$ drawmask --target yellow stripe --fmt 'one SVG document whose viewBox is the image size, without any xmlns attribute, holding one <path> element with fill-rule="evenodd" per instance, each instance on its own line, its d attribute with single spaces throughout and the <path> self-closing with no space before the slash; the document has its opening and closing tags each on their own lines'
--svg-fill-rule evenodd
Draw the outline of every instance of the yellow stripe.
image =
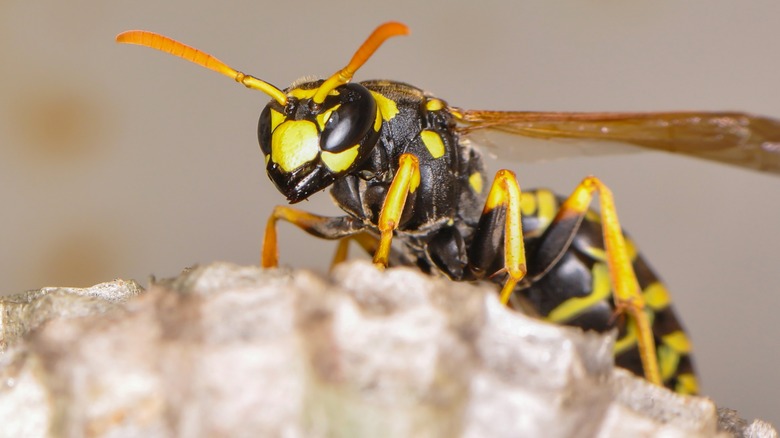
<svg viewBox="0 0 780 438">
<path fill-rule="evenodd" d="M 537 199 L 538 207 L 537 206 L 539 219 L 545 226 L 552 222 L 557 212 L 558 207 L 555 195 L 550 190 L 539 190 L 536 195 Z"/>
<path fill-rule="evenodd" d="M 621 338 L 617 340 L 613 350 L 615 355 L 616 355 L 632 347 L 637 344 L 637 327 L 634 318 L 631 318 L 626 315 L 627 319 L 626 334 Z M 645 311 L 648 318 L 648 323 L 652 328 L 653 321 L 655 314 L 649 311 Z"/>
<path fill-rule="evenodd" d="M 523 192 L 521 195 L 520 203 L 521 209 L 521 214 L 524 216 L 530 216 L 534 215 L 537 209 L 537 201 L 536 197 L 533 193 Z"/>
<path fill-rule="evenodd" d="M 606 253 L 605 249 L 589 245 L 587 246 L 582 245 L 581 250 L 591 257 L 596 260 L 602 261 L 606 261 Z M 629 261 L 633 262 L 636 258 L 638 253 L 636 247 L 630 239 L 625 239 L 625 247 L 626 251 Z"/>
<path fill-rule="evenodd" d="M 670 294 L 664 285 L 659 282 L 654 282 L 646 287 L 643 292 L 646 305 L 656 311 L 661 310 L 669 306 L 670 301 Z"/>
<path fill-rule="evenodd" d="M 675 388 L 675 392 L 683 394 L 698 394 L 699 392 L 698 382 L 695 376 L 689 373 L 685 373 L 677 376 L 678 383 Z"/>
<path fill-rule="evenodd" d="M 679 330 L 663 336 L 662 337 L 662 343 L 668 346 L 675 351 L 681 353 L 690 353 L 691 349 L 691 345 L 690 341 L 687 337 L 684 332 Z"/>
<path fill-rule="evenodd" d="M 599 261 L 606 261 L 606 252 L 604 249 L 588 245 L 587 246 L 583 245 L 581 248 L 584 252 L 592 258 Z"/>
<path fill-rule="evenodd" d="M 634 346 L 637 342 L 636 327 L 635 323 L 633 319 L 629 319 L 627 323 L 626 333 L 623 337 L 618 339 L 615 344 L 613 350 L 614 354 L 616 355 L 625 351 Z"/>
<path fill-rule="evenodd" d="M 629 238 L 624 235 L 625 245 L 626 251 L 629 258 L 631 262 L 635 261 L 638 254 L 637 248 L 632 239 Z"/>
<path fill-rule="evenodd" d="M 590 209 L 586 212 L 585 216 L 586 220 L 588 220 L 594 223 L 600 224 L 601 222 L 601 216 L 595 211 Z"/>
<path fill-rule="evenodd" d="M 563 302 L 550 312 L 546 319 L 552 322 L 562 323 L 570 320 L 574 317 L 585 311 L 598 302 L 609 297 L 611 289 L 608 269 L 606 265 L 602 263 L 595 263 L 592 269 L 592 293 L 586 296 L 571 298 Z"/>
<path fill-rule="evenodd" d="M 662 380 L 666 381 L 667 380 L 674 376 L 678 366 L 680 358 L 679 354 L 671 348 L 666 345 L 659 345 L 656 350 L 659 367 Z"/>
<path fill-rule="evenodd" d="M 422 140 L 427 149 L 434 159 L 439 158 L 444 155 L 445 149 L 442 139 L 438 133 L 432 130 L 424 130 L 419 134 Z"/>
</svg>

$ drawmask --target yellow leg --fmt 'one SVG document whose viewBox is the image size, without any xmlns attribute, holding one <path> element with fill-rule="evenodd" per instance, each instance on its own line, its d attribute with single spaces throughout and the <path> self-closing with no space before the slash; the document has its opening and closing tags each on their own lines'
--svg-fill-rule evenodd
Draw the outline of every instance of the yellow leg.
<svg viewBox="0 0 780 438">
<path fill-rule="evenodd" d="M 420 181 L 419 163 L 417 158 L 411 154 L 403 154 L 399 159 L 399 167 L 390 186 L 381 211 L 378 223 L 378 227 L 380 234 L 380 240 L 379 245 L 374 255 L 373 261 L 376 266 L 383 268 L 388 265 L 391 243 L 394 231 L 398 227 L 402 213 L 406 204 L 407 195 L 414 192 L 419 185 Z"/>
<path fill-rule="evenodd" d="M 500 300 L 503 305 L 507 305 L 516 285 L 527 274 L 527 267 L 522 228 L 520 205 L 520 187 L 513 172 L 506 170 L 500 170 L 496 175 L 489 191 L 483 213 L 483 217 L 487 217 L 492 214 L 498 209 L 504 209 L 506 216 L 504 224 L 504 269 L 508 276 L 500 294 Z"/>
<path fill-rule="evenodd" d="M 614 299 L 618 312 L 627 314 L 636 324 L 638 332 L 638 347 L 645 375 L 648 381 L 662 386 L 654 339 L 648 316 L 644 311 L 645 303 L 632 264 L 618 219 L 613 197 L 611 191 L 596 177 L 590 176 L 583 180 L 561 207 L 555 221 L 572 220 L 579 220 L 586 214 L 596 191 L 599 195 L 600 212 L 606 256 L 614 292 Z"/>
</svg>

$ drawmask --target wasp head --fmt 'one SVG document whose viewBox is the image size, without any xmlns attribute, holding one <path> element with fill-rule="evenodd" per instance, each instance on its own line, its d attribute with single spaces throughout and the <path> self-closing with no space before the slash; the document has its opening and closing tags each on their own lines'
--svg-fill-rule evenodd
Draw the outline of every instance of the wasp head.
<svg viewBox="0 0 780 438">
<path fill-rule="evenodd" d="M 408 34 L 408 28 L 401 23 L 389 22 L 378 27 L 357 50 L 347 65 L 325 80 L 304 83 L 282 90 L 262 80 L 234 69 L 211 55 L 162 35 L 144 31 L 128 31 L 117 35 L 116 40 L 121 43 L 136 44 L 156 49 L 180 57 L 229 77 L 249 88 L 264 92 L 273 99 L 265 108 L 260 116 L 258 131 L 260 146 L 266 157 L 267 172 L 274 183 L 290 202 L 298 202 L 327 187 L 337 178 L 356 168 L 366 159 L 378 140 L 382 124 L 376 101 L 370 91 L 361 85 L 350 83 L 352 76 L 370 57 L 379 46 L 390 37 Z"/>
<path fill-rule="evenodd" d="M 330 91 L 321 103 L 316 103 L 313 98 L 323 81 L 304 83 L 286 91 L 288 98 L 284 107 L 277 101 L 270 101 L 261 114 L 258 125 L 258 136 L 261 149 L 265 155 L 267 172 L 270 178 L 282 194 L 292 203 L 298 202 L 327 187 L 338 177 L 351 171 L 364 162 L 376 144 L 381 130 L 382 120 L 375 100 L 370 91 L 360 84 L 350 83 L 339 86 Z"/>
</svg>

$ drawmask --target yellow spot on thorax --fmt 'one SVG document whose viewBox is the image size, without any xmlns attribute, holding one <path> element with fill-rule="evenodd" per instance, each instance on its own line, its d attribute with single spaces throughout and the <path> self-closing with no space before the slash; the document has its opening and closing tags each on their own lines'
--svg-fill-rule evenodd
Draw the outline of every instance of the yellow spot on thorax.
<svg viewBox="0 0 780 438">
<path fill-rule="evenodd" d="M 274 162 L 278 164 L 285 172 L 290 172 L 305 164 L 315 159 L 319 151 L 319 139 L 317 129 L 313 122 L 304 120 L 292 121 L 288 120 L 280 124 L 276 130 L 272 133 L 272 149 L 271 156 Z"/>
<path fill-rule="evenodd" d="M 375 91 L 371 91 L 371 93 L 374 97 L 376 101 L 378 110 L 382 115 L 383 120 L 388 121 L 395 117 L 399 111 L 396 102 Z"/>
<path fill-rule="evenodd" d="M 444 155 L 445 151 L 445 147 L 443 143 L 442 139 L 438 133 L 434 131 L 430 130 L 423 130 L 420 134 L 421 139 L 429 152 L 434 159 L 439 158 Z"/>
<path fill-rule="evenodd" d="M 433 98 L 426 101 L 426 109 L 429 111 L 437 111 L 441 110 L 444 106 L 443 102 L 441 100 Z"/>
</svg>

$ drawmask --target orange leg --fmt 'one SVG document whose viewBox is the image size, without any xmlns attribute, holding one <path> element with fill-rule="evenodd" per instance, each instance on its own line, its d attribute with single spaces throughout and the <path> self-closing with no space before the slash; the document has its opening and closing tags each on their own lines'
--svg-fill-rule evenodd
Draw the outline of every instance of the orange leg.
<svg viewBox="0 0 780 438">
<path fill-rule="evenodd" d="M 612 194 L 608 187 L 595 177 L 591 176 L 584 179 L 562 205 L 554 221 L 558 222 L 570 220 L 580 223 L 586 214 L 596 191 L 599 195 L 600 212 L 607 263 L 613 287 L 615 304 L 618 312 L 627 314 L 637 325 L 638 347 L 645 375 L 648 380 L 655 384 L 662 385 L 651 324 L 648 316 L 644 309 L 645 302 L 637 280 L 618 219 Z"/>
<path fill-rule="evenodd" d="M 321 216 L 286 206 L 276 206 L 267 222 L 262 249 L 261 267 L 270 268 L 278 266 L 278 246 L 276 224 L 278 220 L 284 220 L 293 224 L 310 234 L 325 239 L 341 239 L 361 233 L 365 228 L 363 224 L 350 216 L 332 217 Z"/>
</svg>

